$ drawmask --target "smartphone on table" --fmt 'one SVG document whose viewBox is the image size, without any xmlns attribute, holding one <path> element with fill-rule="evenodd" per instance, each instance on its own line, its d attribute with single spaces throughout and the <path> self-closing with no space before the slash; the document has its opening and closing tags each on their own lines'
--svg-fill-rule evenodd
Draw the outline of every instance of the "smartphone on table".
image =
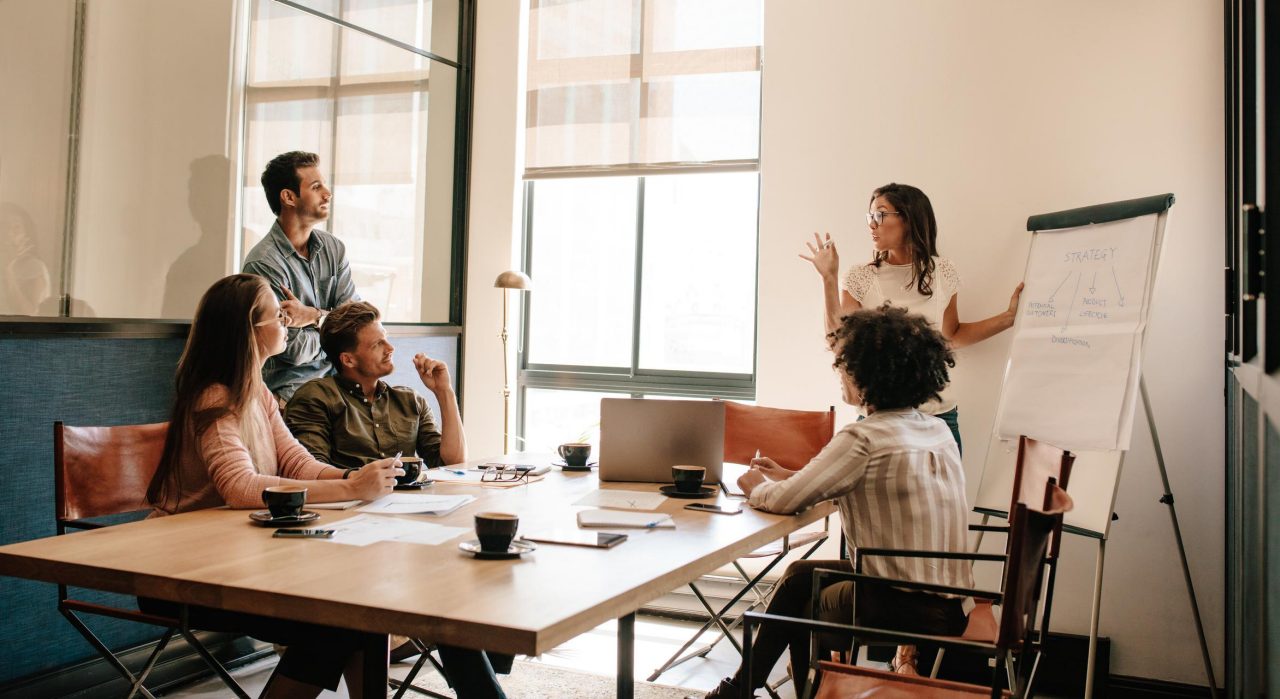
<svg viewBox="0 0 1280 699">
<path fill-rule="evenodd" d="M 328 529 L 277 529 L 272 536 L 275 538 L 332 538 L 336 530 Z"/>
<path fill-rule="evenodd" d="M 741 505 L 734 503 L 721 505 L 706 503 L 692 503 L 685 506 L 685 509 L 717 514 L 734 515 L 741 513 Z"/>
</svg>

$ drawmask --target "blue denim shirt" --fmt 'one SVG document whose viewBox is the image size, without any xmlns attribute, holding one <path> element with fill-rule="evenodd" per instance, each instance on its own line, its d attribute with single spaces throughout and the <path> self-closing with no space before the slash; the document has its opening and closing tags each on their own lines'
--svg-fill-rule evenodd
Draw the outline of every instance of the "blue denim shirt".
<svg viewBox="0 0 1280 699">
<path fill-rule="evenodd" d="M 280 301 L 286 298 L 283 289 L 287 287 L 301 303 L 317 309 L 330 310 L 350 300 L 358 300 L 345 250 L 345 245 L 333 235 L 317 229 L 312 231 L 308 243 L 308 259 L 301 257 L 293 247 L 277 221 L 272 227 L 268 235 L 249 251 L 242 266 L 243 272 L 265 277 Z M 308 326 L 300 328 L 289 328 L 286 350 L 268 360 L 264 368 L 264 380 L 269 389 L 280 398 L 288 400 L 302 383 L 327 375 L 332 367 L 320 347 L 318 327 Z"/>
</svg>

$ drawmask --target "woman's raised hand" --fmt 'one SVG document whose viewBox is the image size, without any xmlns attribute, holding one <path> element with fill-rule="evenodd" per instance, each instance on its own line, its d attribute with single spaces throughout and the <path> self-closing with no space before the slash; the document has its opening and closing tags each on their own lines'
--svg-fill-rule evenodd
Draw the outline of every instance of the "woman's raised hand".
<svg viewBox="0 0 1280 699">
<path fill-rule="evenodd" d="M 805 243 L 811 255 L 799 254 L 800 258 L 809 261 L 824 279 L 833 279 L 839 274 L 839 259 L 837 250 L 829 232 L 820 237 L 815 231 L 813 243 Z"/>
<path fill-rule="evenodd" d="M 354 496 L 362 500 L 370 501 L 392 492 L 396 483 L 395 477 L 405 473 L 397 457 L 391 457 L 369 463 L 362 467 L 349 477 L 354 489 Z"/>
</svg>

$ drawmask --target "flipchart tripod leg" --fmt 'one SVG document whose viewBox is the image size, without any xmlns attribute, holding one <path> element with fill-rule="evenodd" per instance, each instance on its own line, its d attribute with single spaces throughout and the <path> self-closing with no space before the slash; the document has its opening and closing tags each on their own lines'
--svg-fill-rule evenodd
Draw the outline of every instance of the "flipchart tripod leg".
<svg viewBox="0 0 1280 699">
<path fill-rule="evenodd" d="M 1178 520 L 1160 443 L 1144 378 L 1140 380 L 1140 390 L 1151 435 L 1156 459 L 1163 486 L 1163 494 L 1159 502 L 1167 505 L 1179 555 L 1183 574 L 1191 606 L 1206 675 L 1212 698 L 1217 699 L 1218 690 L 1195 592 Z"/>
</svg>

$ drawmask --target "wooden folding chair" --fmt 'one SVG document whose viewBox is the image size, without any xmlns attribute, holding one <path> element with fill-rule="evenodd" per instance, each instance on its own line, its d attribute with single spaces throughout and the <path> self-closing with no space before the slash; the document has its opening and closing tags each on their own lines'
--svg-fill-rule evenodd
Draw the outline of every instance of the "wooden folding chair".
<svg viewBox="0 0 1280 699">
<path fill-rule="evenodd" d="M 94 519 L 149 510 L 145 492 L 160 462 L 168 423 L 111 427 L 69 427 L 58 421 L 54 425 L 55 514 L 57 535 L 65 535 L 68 529 L 97 529 L 108 525 Z M 180 634 L 236 696 L 248 699 L 248 695 L 192 632 L 187 623 L 185 604 L 179 617 L 150 614 L 137 610 L 104 605 L 71 598 L 66 584 L 58 585 L 58 610 L 110 665 L 130 683 L 128 698 L 140 693 L 149 699 L 155 699 L 143 684 L 175 632 Z M 165 629 L 164 634 L 136 677 L 89 628 L 77 614 L 91 614 L 158 626 Z"/>
<path fill-rule="evenodd" d="M 825 411 L 801 411 L 748 405 L 725 400 L 724 461 L 745 464 L 759 453 L 772 459 L 782 467 L 794 471 L 802 469 L 833 438 L 835 426 L 834 406 Z M 768 590 L 762 590 L 764 578 L 792 551 L 808 546 L 799 559 L 809 558 L 829 537 L 829 519 L 825 519 L 822 530 L 796 532 L 775 543 L 748 553 L 743 559 L 767 559 L 768 563 L 754 576 L 749 574 L 737 559 L 732 564 L 744 584 L 737 593 L 718 610 L 714 609 L 695 581 L 688 585 L 710 617 L 693 636 L 648 677 L 650 683 L 668 670 L 695 657 L 704 657 L 722 640 L 727 638 L 741 655 L 742 647 L 732 633 L 742 621 L 741 614 L 730 623 L 725 621 L 724 616 L 748 594 L 755 596 L 747 607 L 748 611 L 764 606 L 768 600 Z M 699 640 L 713 626 L 718 627 L 715 638 L 709 643 L 687 653 L 687 649 Z"/>
</svg>

